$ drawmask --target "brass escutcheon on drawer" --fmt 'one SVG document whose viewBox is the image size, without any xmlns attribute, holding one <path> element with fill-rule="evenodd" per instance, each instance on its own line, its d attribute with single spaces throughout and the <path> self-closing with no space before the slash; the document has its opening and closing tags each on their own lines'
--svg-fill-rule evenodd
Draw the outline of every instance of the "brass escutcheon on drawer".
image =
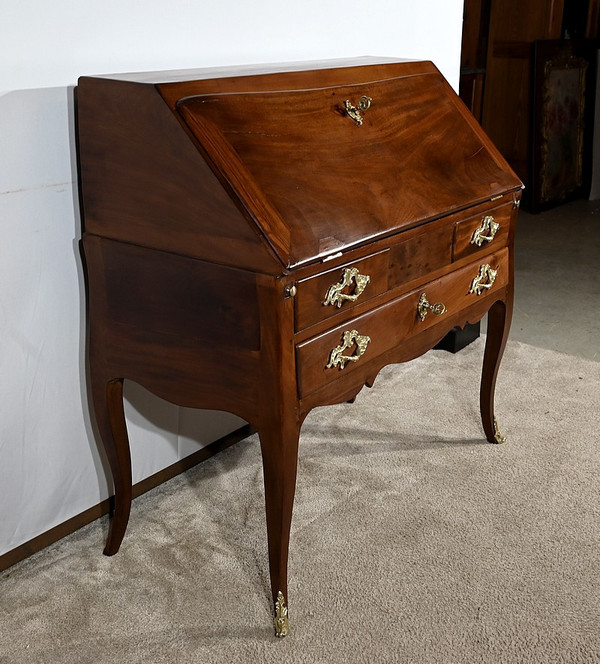
<svg viewBox="0 0 600 664">
<path fill-rule="evenodd" d="M 340 308 L 345 301 L 356 301 L 361 294 L 365 289 L 370 280 L 370 276 L 360 274 L 357 268 L 344 268 L 340 282 L 330 286 L 322 305 L 334 305 Z M 342 290 L 347 287 L 352 285 L 354 280 L 354 292 L 350 294 L 343 293 Z"/>
<path fill-rule="evenodd" d="M 445 305 L 441 302 L 433 304 L 430 304 L 427 299 L 425 293 L 422 293 L 419 300 L 417 308 L 418 313 L 421 321 L 424 321 L 429 311 L 433 314 L 437 316 L 444 314 L 447 310 Z"/>
<path fill-rule="evenodd" d="M 342 343 L 331 350 L 329 361 L 325 368 L 331 368 L 338 366 L 340 370 L 344 368 L 347 362 L 357 362 L 365 352 L 367 347 L 371 340 L 369 336 L 361 335 L 355 330 L 350 330 L 343 333 Z M 343 352 L 354 345 L 356 344 L 355 354 L 351 355 L 343 355 Z"/>
<path fill-rule="evenodd" d="M 491 242 L 495 236 L 500 227 L 499 223 L 497 223 L 492 215 L 485 215 L 483 218 L 479 227 L 474 232 L 470 241 L 471 244 L 481 247 L 484 242 Z"/>
<path fill-rule="evenodd" d="M 495 281 L 498 272 L 498 268 L 494 269 L 488 264 L 481 264 L 478 275 L 473 280 L 468 294 L 476 293 L 474 294 L 479 295 L 485 290 L 490 290 Z"/>
</svg>

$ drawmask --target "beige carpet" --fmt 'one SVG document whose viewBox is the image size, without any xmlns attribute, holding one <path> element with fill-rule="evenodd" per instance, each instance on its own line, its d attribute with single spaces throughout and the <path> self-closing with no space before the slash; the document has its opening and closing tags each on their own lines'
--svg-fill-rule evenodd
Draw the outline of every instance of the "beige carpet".
<svg viewBox="0 0 600 664">
<path fill-rule="evenodd" d="M 501 447 L 484 443 L 478 417 L 478 383 L 483 344 L 480 340 L 456 356 L 434 351 L 412 363 L 384 369 L 372 390 L 364 389 L 355 403 L 316 410 L 304 423 L 290 558 L 290 636 L 280 641 L 272 637 L 259 447 L 255 436 L 135 501 L 130 526 L 120 553 L 111 559 L 100 555 L 108 524 L 103 519 L 2 574 L 0 581 L 0 662 L 5 663 L 254 662 L 391 662 L 488 663 L 600 662 L 600 434 L 600 364 L 510 342 L 498 381 L 497 412 L 507 443 Z"/>
</svg>

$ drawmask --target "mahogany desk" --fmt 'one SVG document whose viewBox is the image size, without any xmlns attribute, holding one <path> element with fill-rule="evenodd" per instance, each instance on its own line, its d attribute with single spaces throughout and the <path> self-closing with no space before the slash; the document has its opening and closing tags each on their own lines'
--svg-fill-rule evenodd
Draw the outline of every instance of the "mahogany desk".
<svg viewBox="0 0 600 664">
<path fill-rule="evenodd" d="M 453 328 L 489 316 L 480 393 L 482 422 L 487 441 L 502 442 L 494 417 L 493 398 L 497 372 L 509 329 L 513 298 L 513 236 L 522 185 L 436 68 L 429 62 L 383 62 L 369 59 L 291 67 L 272 72 L 191 71 L 81 78 L 77 89 L 80 174 L 89 298 L 89 355 L 93 404 L 114 480 L 115 508 L 105 553 L 116 554 L 125 533 L 131 503 L 131 463 L 122 398 L 123 379 L 136 381 L 159 396 L 181 406 L 225 410 L 242 417 L 258 430 L 263 458 L 270 571 L 277 636 L 287 634 L 287 561 L 301 423 L 313 407 L 351 400 L 386 364 L 408 361 L 428 351 Z"/>
</svg>

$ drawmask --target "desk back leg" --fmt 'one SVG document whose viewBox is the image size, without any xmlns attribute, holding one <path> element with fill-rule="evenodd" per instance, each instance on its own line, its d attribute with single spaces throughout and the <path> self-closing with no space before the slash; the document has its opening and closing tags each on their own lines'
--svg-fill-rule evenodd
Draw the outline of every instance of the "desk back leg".
<svg viewBox="0 0 600 664">
<path fill-rule="evenodd" d="M 499 432 L 494 412 L 494 398 L 497 375 L 509 332 L 512 313 L 512 296 L 506 301 L 498 301 L 493 304 L 488 313 L 487 337 L 484 355 L 480 394 L 480 405 L 482 422 L 487 440 L 492 443 L 502 443 L 505 439 Z"/>
<path fill-rule="evenodd" d="M 90 365 L 92 397 L 97 424 L 110 467 L 114 486 L 114 509 L 110 523 L 107 541 L 104 551 L 104 555 L 114 555 L 119 549 L 125 533 L 129 517 L 132 498 L 132 483 L 130 450 L 123 404 L 123 378 L 107 379 Z"/>
</svg>

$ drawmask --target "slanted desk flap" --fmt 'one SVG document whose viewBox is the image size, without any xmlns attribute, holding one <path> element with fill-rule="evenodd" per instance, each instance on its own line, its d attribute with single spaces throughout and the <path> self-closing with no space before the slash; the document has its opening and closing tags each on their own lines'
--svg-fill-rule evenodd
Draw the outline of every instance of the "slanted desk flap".
<svg viewBox="0 0 600 664">
<path fill-rule="evenodd" d="M 441 75 L 435 72 L 358 84 L 303 90 L 205 94 L 181 99 L 177 107 L 221 177 L 229 182 L 230 189 L 243 203 L 282 260 L 289 267 L 315 259 L 486 200 L 520 187 L 520 182 L 469 115 Z"/>
</svg>

